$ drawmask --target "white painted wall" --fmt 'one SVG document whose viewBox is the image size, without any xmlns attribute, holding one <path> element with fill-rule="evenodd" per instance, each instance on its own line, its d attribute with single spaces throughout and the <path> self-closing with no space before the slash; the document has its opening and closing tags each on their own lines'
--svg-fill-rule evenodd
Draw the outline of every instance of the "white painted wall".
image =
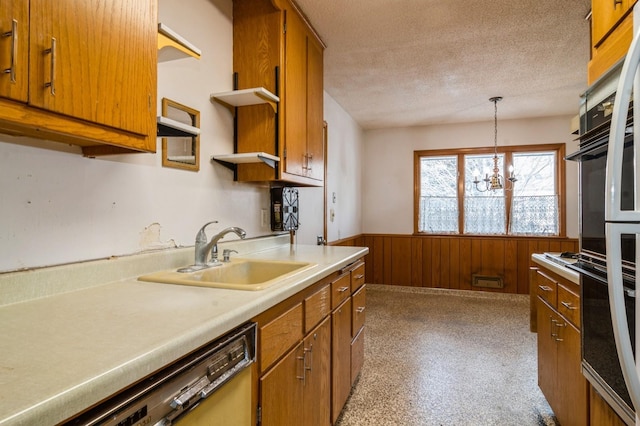
<svg viewBox="0 0 640 426">
<path fill-rule="evenodd" d="M 190 0 L 188 8 L 179 0 L 160 0 L 159 20 L 181 34 L 203 51 L 201 60 L 183 59 L 158 65 L 158 109 L 163 96 L 201 110 L 201 170 L 197 173 L 161 167 L 160 140 L 157 154 L 134 154 L 91 159 L 83 158 L 75 147 L 0 134 L 0 272 L 136 253 L 147 249 L 193 245 L 196 232 L 205 221 L 218 220 L 219 224 L 210 227 L 209 235 L 225 227 L 235 225 L 246 229 L 250 237 L 270 233 L 270 226 L 261 226 L 260 209 L 270 209 L 268 186 L 233 182 L 232 172 L 209 161 L 210 155 L 232 152 L 232 116 L 225 108 L 209 102 L 209 93 L 232 89 L 232 0 Z M 324 112 L 328 127 L 328 150 L 329 168 L 326 178 L 330 208 L 335 212 L 333 221 L 328 220 L 328 242 L 364 233 L 412 233 L 413 149 L 491 145 L 493 123 L 475 123 L 363 132 L 341 106 L 325 93 Z M 500 122 L 500 144 L 523 144 L 569 142 L 568 117 Z M 322 188 L 300 188 L 300 228 L 297 241 L 301 244 L 314 244 L 323 229 Z M 577 194 L 573 190 L 567 194 L 569 236 L 577 236 Z M 577 188 L 577 173 L 574 164 L 568 164 L 567 188 Z"/>
<path fill-rule="evenodd" d="M 228 226 L 237 225 L 246 229 L 249 237 L 270 233 L 270 226 L 261 226 L 260 209 L 269 209 L 270 200 L 268 186 L 233 182 L 232 172 L 209 160 L 211 155 L 233 152 L 232 117 L 228 110 L 209 101 L 209 93 L 232 90 L 232 0 L 191 0 L 188 6 L 181 0 L 159 0 L 159 19 L 202 50 L 201 60 L 185 59 L 158 64 L 158 111 L 164 96 L 199 110 L 201 114 L 201 169 L 198 173 L 161 167 L 161 139 L 156 154 L 137 154 L 88 159 L 79 155 L 79 149 L 61 144 L 0 135 L 0 272 L 135 253 L 151 248 L 193 244 L 198 228 L 208 220 L 218 220 L 219 224 L 210 226 L 209 235 Z M 315 188 L 304 192 L 301 198 L 302 225 L 297 242 L 315 244 L 315 234 L 322 235 L 322 189 Z M 360 143 L 357 128 L 343 110 L 329 99 L 325 108 L 331 131 L 341 129 L 345 134 L 330 137 L 330 143 L 357 145 L 348 155 L 359 155 Z M 337 215 L 343 222 L 342 232 L 360 233 L 359 198 L 345 204 L 346 213 Z M 352 168 L 344 181 L 340 181 L 341 188 L 360 185 L 359 159 L 351 158 Z M 346 198 L 361 192 L 359 187 L 342 191 Z M 342 176 L 342 172 L 330 171 L 329 177 Z"/>
<path fill-rule="evenodd" d="M 365 190 L 362 198 L 363 220 L 363 233 L 413 234 L 413 151 L 418 150 L 493 146 L 493 121 L 486 122 L 438 125 L 423 127 L 388 129 L 366 131 L 364 135 L 364 159 L 363 178 Z M 578 146 L 569 130 L 570 116 L 520 120 L 498 120 L 498 145 L 520 145 L 558 143 L 567 143 L 566 154 L 576 151 Z M 578 172 L 577 163 L 566 162 L 567 208 L 567 229 L 569 237 L 578 238 Z"/>
</svg>

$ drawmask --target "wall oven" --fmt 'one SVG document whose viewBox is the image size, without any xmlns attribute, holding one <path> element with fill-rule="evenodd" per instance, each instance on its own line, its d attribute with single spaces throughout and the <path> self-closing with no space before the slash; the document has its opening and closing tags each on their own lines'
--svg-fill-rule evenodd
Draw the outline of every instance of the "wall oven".
<svg viewBox="0 0 640 426">
<path fill-rule="evenodd" d="M 609 404 L 628 425 L 635 425 L 635 413 L 623 376 L 616 348 L 611 315 L 607 280 L 605 218 L 607 148 L 609 143 L 611 114 L 615 97 L 611 83 L 603 84 L 590 94 L 592 107 L 581 110 L 581 131 L 579 151 L 569 155 L 565 159 L 579 162 L 580 204 L 580 250 L 578 262 L 568 266 L 580 273 L 582 322 L 582 371 L 593 387 Z M 622 235 L 621 244 L 626 310 L 633 347 L 635 352 L 634 330 L 635 318 L 635 235 Z M 628 111 L 624 142 L 622 174 L 622 210 L 634 210 L 634 169 L 632 105 Z M 603 86 L 609 91 L 602 95 Z M 610 80 L 617 83 L 615 75 Z"/>
<path fill-rule="evenodd" d="M 582 372 L 594 388 L 609 404 L 628 425 L 635 425 L 635 415 L 630 397 L 623 376 L 616 348 L 613 331 L 609 300 L 606 267 L 581 260 L 568 267 L 579 272 L 581 276 L 581 300 L 582 322 L 581 332 L 582 342 Z M 625 304 L 628 319 L 635 319 L 635 296 L 633 275 L 625 274 Z M 634 329 L 634 321 L 629 321 L 629 329 L 633 347 L 635 352 Z"/>
</svg>

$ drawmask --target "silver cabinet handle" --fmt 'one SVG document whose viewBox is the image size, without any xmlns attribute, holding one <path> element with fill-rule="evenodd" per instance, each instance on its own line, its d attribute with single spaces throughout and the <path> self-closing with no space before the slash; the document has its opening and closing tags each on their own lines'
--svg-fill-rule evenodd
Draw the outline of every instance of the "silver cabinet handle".
<svg viewBox="0 0 640 426">
<path fill-rule="evenodd" d="M 304 356 L 305 359 L 304 364 L 304 368 L 305 370 L 310 372 L 312 371 L 313 359 L 313 345 L 311 344 L 309 348 L 304 348 L 305 355 Z M 306 360 L 307 356 L 308 353 L 309 357 L 309 361 L 308 366 Z"/>
<path fill-rule="evenodd" d="M 342 293 L 348 290 L 350 288 L 345 286 L 344 287 L 340 287 L 338 290 L 339 293 Z"/>
<path fill-rule="evenodd" d="M 16 61 L 18 45 L 18 32 L 17 30 L 18 22 L 15 18 L 12 21 L 12 30 L 1 34 L 4 37 L 11 37 L 10 62 L 9 68 L 4 69 L 2 73 L 6 73 L 10 74 L 10 80 L 12 83 L 16 83 Z"/>
<path fill-rule="evenodd" d="M 539 285 L 539 288 L 543 291 L 547 292 L 551 292 L 552 291 L 551 287 L 543 285 Z"/>
<path fill-rule="evenodd" d="M 565 307 L 570 310 L 574 310 L 579 309 L 575 306 L 574 306 L 569 302 L 564 302 L 564 301 L 560 303 Z"/>
<path fill-rule="evenodd" d="M 554 333 L 555 326 L 557 323 L 558 322 L 551 317 L 550 318 L 550 336 L 555 339 L 557 337 L 557 333 Z"/>
<path fill-rule="evenodd" d="M 618 5 L 622 5 L 622 0 L 614 0 L 613 3 L 614 9 L 616 9 Z"/>
<path fill-rule="evenodd" d="M 555 322 L 554 326 L 558 328 L 567 326 L 566 322 L 560 323 L 562 322 L 557 321 L 553 321 Z M 564 339 L 559 337 L 559 333 L 552 334 L 553 337 L 554 335 L 554 339 L 556 342 L 560 342 L 564 341 Z"/>
<path fill-rule="evenodd" d="M 53 36 L 51 39 L 51 46 L 49 49 L 45 49 L 44 54 L 51 54 L 50 69 L 50 82 L 45 82 L 44 86 L 50 88 L 50 95 L 55 95 L 55 81 L 56 59 L 56 45 L 57 41 Z"/>
<path fill-rule="evenodd" d="M 359 280 L 364 278 L 364 275 L 362 274 L 358 274 L 360 275 L 356 275 L 355 277 L 358 281 Z"/>
<path fill-rule="evenodd" d="M 365 307 L 358 307 L 356 310 L 357 313 L 363 313 L 365 311 Z"/>
<path fill-rule="evenodd" d="M 300 361 L 302 361 L 302 375 L 300 376 L 298 375 L 295 377 L 303 382 L 303 386 L 305 385 L 306 377 L 306 364 L 305 360 L 306 358 L 306 354 L 302 355 L 304 356 L 297 356 L 296 359 Z"/>
</svg>

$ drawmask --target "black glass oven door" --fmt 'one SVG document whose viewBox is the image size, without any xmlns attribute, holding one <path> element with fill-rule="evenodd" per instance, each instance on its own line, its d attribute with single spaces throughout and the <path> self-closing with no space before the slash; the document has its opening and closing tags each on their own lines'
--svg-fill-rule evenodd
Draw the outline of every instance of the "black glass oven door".
<svg viewBox="0 0 640 426">
<path fill-rule="evenodd" d="M 593 385 L 623 418 L 636 418 L 631 407 L 633 407 L 622 373 L 616 348 L 611 317 L 607 282 L 605 277 L 601 277 L 594 273 L 581 272 L 582 339 L 583 368 L 586 376 Z M 629 324 L 629 331 L 632 338 L 632 344 L 635 352 L 634 332 L 635 328 L 635 298 L 627 286 L 625 293 L 625 302 Z M 631 286 L 633 283 L 624 283 Z"/>
</svg>

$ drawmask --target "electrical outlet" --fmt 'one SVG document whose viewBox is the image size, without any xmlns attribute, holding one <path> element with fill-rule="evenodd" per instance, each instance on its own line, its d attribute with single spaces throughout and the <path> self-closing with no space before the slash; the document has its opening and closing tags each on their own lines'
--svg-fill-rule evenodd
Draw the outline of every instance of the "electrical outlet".
<svg viewBox="0 0 640 426">
<path fill-rule="evenodd" d="M 269 217 L 267 209 L 261 209 L 261 226 L 263 227 L 268 227 Z"/>
</svg>

